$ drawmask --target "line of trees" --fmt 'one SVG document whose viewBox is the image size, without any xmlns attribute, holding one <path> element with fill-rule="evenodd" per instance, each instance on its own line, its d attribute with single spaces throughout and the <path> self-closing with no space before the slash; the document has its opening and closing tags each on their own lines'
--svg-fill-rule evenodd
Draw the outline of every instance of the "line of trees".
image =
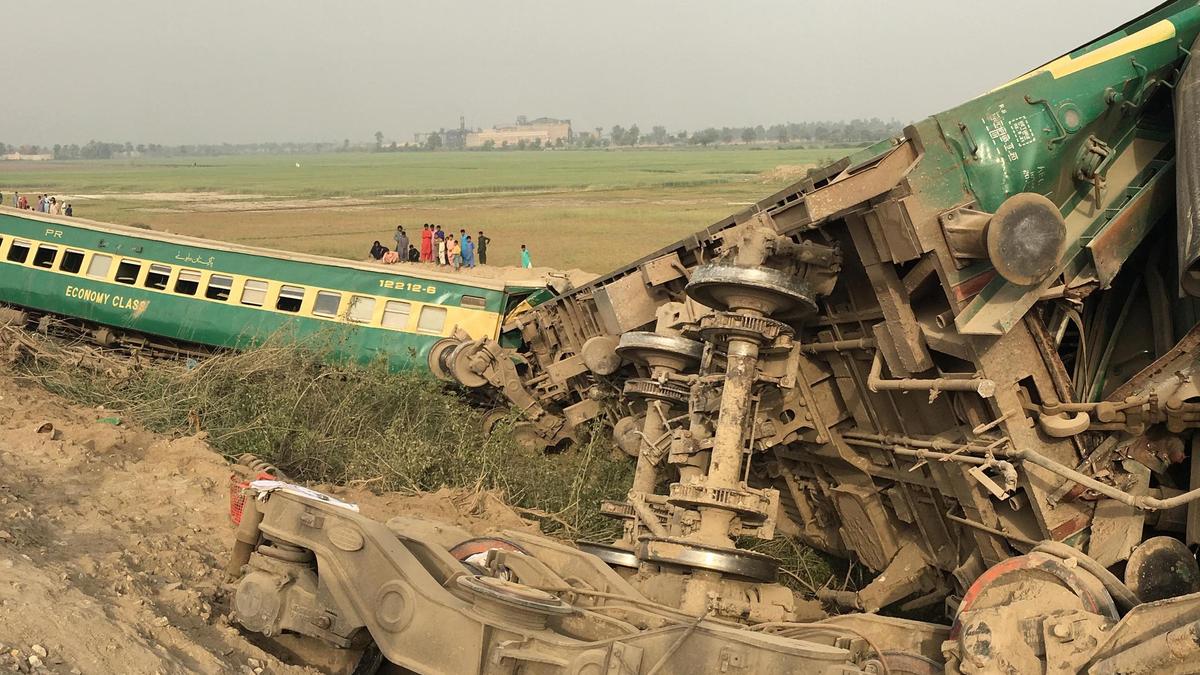
<svg viewBox="0 0 1200 675">
<path fill-rule="evenodd" d="M 652 126 L 648 132 L 643 132 L 638 124 L 615 125 L 606 131 L 603 127 L 575 131 L 571 140 L 544 144 L 539 140 L 499 145 L 487 143 L 481 150 L 507 150 L 580 149 L 614 147 L 697 146 L 705 147 L 734 144 L 770 144 L 794 147 L 836 147 L 857 146 L 900 134 L 903 125 L 897 121 L 872 118 L 843 121 L 821 121 L 735 127 L 710 127 L 691 132 L 685 130 L 671 131 L 660 125 Z M 235 144 L 199 144 L 177 145 L 118 143 L 92 140 L 85 144 L 56 144 L 52 146 L 0 144 L 0 154 L 52 154 L 55 159 L 98 159 L 152 157 L 196 157 L 241 154 L 269 154 L 346 152 L 355 151 L 434 151 L 461 147 L 461 140 L 457 143 L 446 142 L 449 135 L 462 134 L 457 130 L 429 133 L 423 143 L 385 143 L 384 132 L 376 131 L 373 143 L 352 143 L 348 138 L 340 142 L 282 142 Z"/>
<path fill-rule="evenodd" d="M 703 145 L 769 143 L 787 144 L 791 143 L 828 146 L 868 143 L 900 134 L 904 125 L 895 120 L 884 121 L 878 118 L 826 121 L 774 124 L 769 126 L 760 125 L 741 127 L 709 127 L 690 133 L 685 130 L 670 132 L 665 127 L 656 125 L 646 134 L 635 123 L 626 128 L 620 125 L 613 126 L 606 136 L 601 128 L 577 134 L 583 145 L 635 146 L 642 145 Z"/>
<path fill-rule="evenodd" d="M 713 146 L 739 144 L 772 144 L 793 147 L 856 147 L 900 134 L 904 125 L 898 121 L 871 118 L 840 121 L 821 121 L 735 127 L 710 127 L 691 132 L 685 130 L 671 131 L 661 125 L 652 126 L 647 133 L 636 123 L 627 126 L 615 125 L 607 130 L 601 127 L 583 130 L 575 129 L 569 142 L 559 139 L 552 144 L 537 140 L 498 145 L 491 141 L 486 142 L 480 150 L 538 150 L 554 148 L 585 148 L 672 146 Z M 422 143 L 384 146 L 384 132 L 376 132 L 375 151 L 434 151 L 444 149 L 462 149 L 461 131 L 444 129 L 426 134 Z"/>
<path fill-rule="evenodd" d="M 0 141 L 0 155 L 14 153 L 25 155 L 52 154 L 55 159 L 102 159 L 148 157 L 192 157 L 249 154 L 323 153 L 355 149 L 348 139 L 340 143 L 326 142 L 301 142 L 234 144 L 190 144 L 178 145 L 119 143 L 92 140 L 85 144 L 56 144 L 52 146 L 30 145 L 10 145 Z"/>
</svg>

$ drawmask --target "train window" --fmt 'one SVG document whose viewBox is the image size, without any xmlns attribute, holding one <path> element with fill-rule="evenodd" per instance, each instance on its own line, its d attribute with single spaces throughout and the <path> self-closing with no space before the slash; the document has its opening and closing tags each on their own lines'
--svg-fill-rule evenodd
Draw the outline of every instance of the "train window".
<svg viewBox="0 0 1200 675">
<path fill-rule="evenodd" d="M 410 303 L 398 301 L 386 301 L 382 322 L 383 327 L 401 330 L 405 330 L 408 324 L 411 307 Z"/>
<path fill-rule="evenodd" d="M 423 307 L 419 316 L 418 324 L 417 328 L 419 332 L 437 334 L 441 334 L 444 328 L 447 312 L 447 310 L 443 307 L 428 305 Z"/>
<path fill-rule="evenodd" d="M 156 264 L 151 264 L 144 284 L 148 288 L 162 290 L 166 289 L 169 279 L 171 271 L 171 267 L 166 265 Z"/>
<path fill-rule="evenodd" d="M 27 259 L 31 248 L 31 242 L 20 240 L 14 240 L 11 244 L 7 256 L 7 260 L 17 263 L 23 264 Z"/>
<path fill-rule="evenodd" d="M 290 286 L 281 286 L 281 288 L 278 299 L 276 303 L 276 308 L 283 311 L 290 312 L 298 312 L 304 299 L 305 291 L 302 287 Z"/>
<path fill-rule="evenodd" d="M 141 263 L 134 260 L 122 259 L 118 266 L 115 276 L 115 281 L 122 283 L 129 284 L 135 283 L 141 268 Z"/>
<path fill-rule="evenodd" d="M 81 269 L 85 254 L 84 251 L 73 249 L 66 249 L 59 265 L 59 269 L 64 272 L 73 273 L 78 273 Z"/>
<path fill-rule="evenodd" d="M 267 282 L 258 280 L 246 280 L 241 297 L 241 304 L 260 307 L 265 303 L 268 286 Z"/>
<path fill-rule="evenodd" d="M 212 275 L 209 280 L 205 293 L 205 297 L 213 300 L 224 301 L 229 298 L 231 291 L 233 279 L 231 277 L 222 275 Z"/>
<path fill-rule="evenodd" d="M 188 295 L 195 295 L 198 290 L 201 278 L 201 275 L 198 271 L 184 269 L 180 271 L 173 290 L 177 293 Z"/>
<path fill-rule="evenodd" d="M 93 254 L 89 263 L 87 271 L 87 276 L 99 279 L 106 279 L 108 275 L 111 265 L 112 257 L 104 254 Z"/>
<path fill-rule="evenodd" d="M 348 313 L 348 319 L 353 322 L 360 323 L 370 323 L 374 313 L 376 302 L 374 298 L 362 296 L 352 296 Z M 404 318 L 407 319 L 407 312 Z"/>
<path fill-rule="evenodd" d="M 33 259 L 33 265 L 39 267 L 50 269 L 53 267 L 53 263 L 57 255 L 58 249 L 56 246 L 44 245 L 39 245 Z"/>
<path fill-rule="evenodd" d="M 463 295 L 461 298 L 461 306 L 465 307 L 484 308 L 486 305 L 486 301 L 483 297 L 467 295 Z"/>
<path fill-rule="evenodd" d="M 318 315 L 327 316 L 336 316 L 340 306 L 342 295 L 338 293 L 326 291 L 318 291 L 316 297 L 313 308 L 313 313 Z"/>
</svg>

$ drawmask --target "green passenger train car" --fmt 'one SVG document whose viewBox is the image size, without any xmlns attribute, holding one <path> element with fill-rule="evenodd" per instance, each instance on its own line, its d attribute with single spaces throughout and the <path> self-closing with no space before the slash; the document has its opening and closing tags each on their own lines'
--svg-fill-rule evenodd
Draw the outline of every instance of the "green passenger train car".
<svg viewBox="0 0 1200 675">
<path fill-rule="evenodd" d="M 40 313 L 62 315 L 124 331 L 217 348 L 246 349 L 280 332 L 298 341 L 329 335 L 333 358 L 367 362 L 384 357 L 392 370 L 411 369 L 428 370 L 429 351 L 439 341 L 460 330 L 473 338 L 499 338 L 506 314 L 542 294 L 545 286 L 511 285 L 496 280 L 428 271 L 421 264 L 382 265 L 256 248 L 0 207 L 0 303 Z"/>
</svg>

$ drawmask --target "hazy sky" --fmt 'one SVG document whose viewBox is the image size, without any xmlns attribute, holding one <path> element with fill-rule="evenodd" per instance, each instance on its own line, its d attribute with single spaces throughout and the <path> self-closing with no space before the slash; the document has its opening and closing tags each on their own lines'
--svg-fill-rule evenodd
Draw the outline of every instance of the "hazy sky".
<svg viewBox="0 0 1200 675">
<path fill-rule="evenodd" d="M 414 131 L 456 126 L 461 113 L 471 127 L 510 122 L 518 115 L 568 117 L 579 127 L 664 124 L 671 129 L 875 116 L 910 121 L 952 106 L 1077 46 L 1158 4 L 1155 0 L 1011 0 L 1001 3 L 966 0 L 799 0 L 583 1 L 243 0 L 7 0 L 2 4 L 8 29 L 0 43 L 5 85 L 0 104 L 0 142 L 13 143 L 84 142 L 90 140 L 179 143 L 368 139 L 379 129 L 389 140 L 410 141 Z"/>
</svg>

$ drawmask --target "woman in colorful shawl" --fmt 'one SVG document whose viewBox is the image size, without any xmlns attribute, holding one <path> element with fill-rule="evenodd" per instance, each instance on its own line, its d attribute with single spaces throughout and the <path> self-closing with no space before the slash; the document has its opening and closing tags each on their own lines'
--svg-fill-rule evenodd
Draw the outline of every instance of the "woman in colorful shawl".
<svg viewBox="0 0 1200 675">
<path fill-rule="evenodd" d="M 433 262 L 433 232 L 429 224 L 425 224 L 422 232 L 420 253 L 421 252 L 420 260 L 423 262 Z"/>
</svg>

